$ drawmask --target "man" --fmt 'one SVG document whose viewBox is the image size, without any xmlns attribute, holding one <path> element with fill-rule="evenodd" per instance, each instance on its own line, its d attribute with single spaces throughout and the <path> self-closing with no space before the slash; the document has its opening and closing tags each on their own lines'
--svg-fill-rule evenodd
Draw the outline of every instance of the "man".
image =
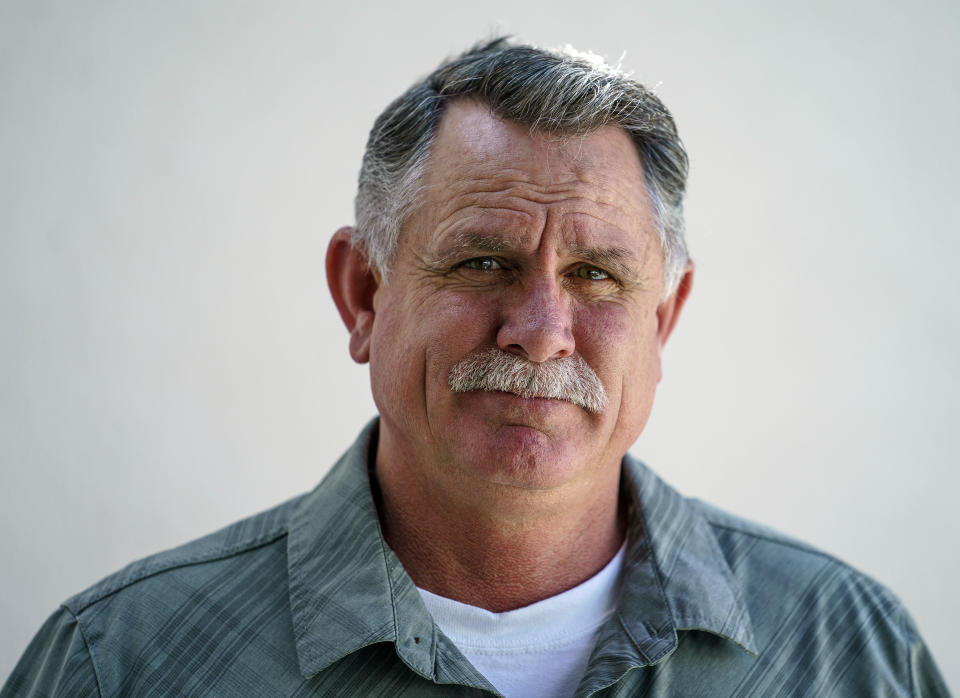
<svg viewBox="0 0 960 698">
<path fill-rule="evenodd" d="M 134 564 L 68 601 L 42 628 L 4 688 L 4 695 L 464 695 L 497 692 L 507 695 L 946 695 L 946 689 L 906 612 L 889 592 L 836 560 L 756 525 L 682 497 L 625 453 L 647 423 L 660 373 L 660 355 L 691 289 L 693 271 L 683 240 L 682 206 L 687 160 L 669 113 L 654 95 L 616 70 L 572 51 L 550 52 L 497 40 L 443 65 L 389 106 L 373 127 L 360 176 L 356 228 L 341 228 L 330 243 L 326 267 L 332 295 L 349 332 L 350 356 L 369 367 L 378 416 L 313 492 L 180 548 Z"/>
</svg>

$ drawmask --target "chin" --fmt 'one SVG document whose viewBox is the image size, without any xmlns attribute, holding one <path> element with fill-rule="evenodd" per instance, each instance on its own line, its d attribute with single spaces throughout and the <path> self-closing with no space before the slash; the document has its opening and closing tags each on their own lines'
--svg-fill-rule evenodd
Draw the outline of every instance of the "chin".
<svg viewBox="0 0 960 698">
<path fill-rule="evenodd" d="M 491 433 L 465 435 L 460 442 L 465 449 L 457 460 L 468 475 L 492 484 L 516 487 L 524 489 L 553 489 L 572 479 L 590 460 L 589 454 L 583 454 L 577 445 L 564 439 L 558 440 L 533 427 L 514 425 L 503 425 Z"/>
</svg>

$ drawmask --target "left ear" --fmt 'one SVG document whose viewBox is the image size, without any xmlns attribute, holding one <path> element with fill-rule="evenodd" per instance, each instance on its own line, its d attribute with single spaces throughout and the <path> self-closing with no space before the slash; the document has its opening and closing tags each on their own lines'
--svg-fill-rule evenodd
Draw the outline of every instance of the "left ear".
<svg viewBox="0 0 960 698">
<path fill-rule="evenodd" d="M 687 264 L 677 290 L 668 298 L 661 303 L 657 310 L 658 324 L 658 340 L 660 349 L 662 349 L 674 328 L 684 305 L 692 288 L 694 269 L 694 264 L 692 260 L 688 260 Z"/>
</svg>

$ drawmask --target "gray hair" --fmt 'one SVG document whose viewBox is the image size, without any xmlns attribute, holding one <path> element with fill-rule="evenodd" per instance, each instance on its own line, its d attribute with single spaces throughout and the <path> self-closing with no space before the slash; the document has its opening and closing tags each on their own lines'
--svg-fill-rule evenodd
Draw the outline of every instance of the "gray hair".
<svg viewBox="0 0 960 698">
<path fill-rule="evenodd" d="M 582 357 L 576 353 L 549 361 L 538 363 L 495 347 L 490 347 L 469 355 L 452 366 L 448 375 L 448 384 L 454 394 L 473 391 L 508 392 L 527 398 L 543 398 L 567 400 L 594 414 L 601 414 L 609 401 L 604 387 L 598 376 Z"/>
<path fill-rule="evenodd" d="M 478 45 L 459 56 L 448 60 L 392 102 L 377 119 L 370 133 L 359 177 L 354 243 L 362 247 L 381 274 L 387 274 L 394 258 L 402 225 L 417 203 L 420 184 L 438 127 L 447 104 L 456 99 L 471 98 L 487 106 L 497 117 L 527 126 L 531 131 L 566 136 L 582 136 L 608 124 L 621 127 L 632 137 L 644 167 L 647 193 L 655 212 L 664 261 L 664 296 L 671 294 L 679 284 L 688 256 L 684 235 L 683 199 L 689 162 L 672 117 L 658 97 L 619 68 L 608 65 L 599 56 L 578 52 L 571 47 L 554 50 L 511 44 L 506 37 Z"/>
</svg>

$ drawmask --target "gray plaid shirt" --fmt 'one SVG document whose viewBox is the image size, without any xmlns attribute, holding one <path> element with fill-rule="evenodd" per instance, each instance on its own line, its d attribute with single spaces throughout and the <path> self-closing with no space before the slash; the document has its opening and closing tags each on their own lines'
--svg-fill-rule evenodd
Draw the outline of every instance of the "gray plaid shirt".
<svg viewBox="0 0 960 698">
<path fill-rule="evenodd" d="M 193 695 L 240 696 L 389 696 L 478 695 L 495 691 L 433 623 L 407 573 L 381 536 L 368 474 L 376 444 L 377 422 L 372 422 L 314 491 L 184 546 L 136 562 L 66 602 L 39 630 L 0 695 L 110 696 Z M 909 616 L 889 591 L 835 559 L 781 535 L 678 494 L 644 466 L 626 456 L 622 482 L 631 508 L 627 555 L 618 612 L 603 627 L 577 694 L 583 696 L 945 696 L 948 692 Z"/>
</svg>

